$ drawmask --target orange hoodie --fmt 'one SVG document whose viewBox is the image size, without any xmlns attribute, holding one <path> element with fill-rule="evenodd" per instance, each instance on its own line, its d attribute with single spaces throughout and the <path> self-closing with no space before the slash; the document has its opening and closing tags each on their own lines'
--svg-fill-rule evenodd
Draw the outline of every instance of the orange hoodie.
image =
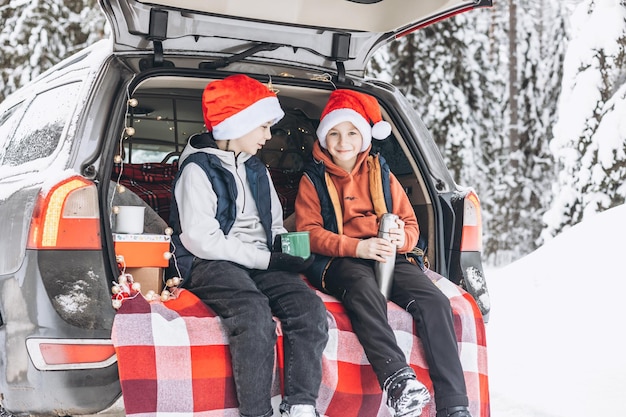
<svg viewBox="0 0 626 417">
<path fill-rule="evenodd" d="M 369 170 L 367 159 L 371 147 L 359 154 L 354 170 L 350 174 L 336 165 L 327 151 L 322 149 L 316 140 L 313 149 L 313 156 L 315 160 L 323 162 L 337 191 L 343 218 L 343 234 L 338 234 L 324 229 L 320 203 L 315 187 L 306 175 L 301 179 L 295 205 L 297 231 L 310 231 L 311 252 L 332 257 L 356 257 L 356 249 L 360 240 L 377 236 L 379 221 L 374 209 L 369 186 Z M 394 175 L 390 173 L 390 184 L 394 213 L 405 222 L 405 244 L 398 249 L 398 253 L 406 253 L 416 246 L 419 236 L 419 228 L 413 208 L 403 188 Z"/>
</svg>

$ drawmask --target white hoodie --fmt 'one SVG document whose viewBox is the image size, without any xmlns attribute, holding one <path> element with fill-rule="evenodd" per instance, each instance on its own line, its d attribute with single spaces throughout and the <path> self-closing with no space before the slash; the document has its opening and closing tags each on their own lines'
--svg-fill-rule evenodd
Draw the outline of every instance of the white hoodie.
<svg viewBox="0 0 626 417">
<path fill-rule="evenodd" d="M 236 219 L 228 235 L 224 235 L 216 218 L 217 196 L 204 170 L 196 164 L 188 164 L 182 171 L 174 192 L 179 211 L 181 230 L 180 238 L 186 249 L 197 257 L 208 260 L 227 260 L 252 269 L 268 269 L 272 242 L 266 242 L 266 233 L 260 221 L 257 207 L 248 184 L 244 162 L 253 156 L 243 152 L 236 157 L 233 151 L 223 151 L 216 148 L 195 148 L 188 144 L 181 155 L 179 165 L 191 154 L 197 152 L 204 152 L 215 155 L 219 158 L 223 166 L 233 174 L 237 188 L 236 211 Z M 272 211 L 272 241 L 277 234 L 287 232 L 283 225 L 283 213 L 281 204 L 268 172 L 267 173 L 270 184 L 270 194 Z"/>
</svg>

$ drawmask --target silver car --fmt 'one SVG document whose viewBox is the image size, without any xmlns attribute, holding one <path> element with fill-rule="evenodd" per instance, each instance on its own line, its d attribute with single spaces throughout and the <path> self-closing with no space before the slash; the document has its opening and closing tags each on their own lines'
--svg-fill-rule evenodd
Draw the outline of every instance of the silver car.
<svg viewBox="0 0 626 417">
<path fill-rule="evenodd" d="M 428 267 L 465 288 L 477 301 L 486 321 L 490 309 L 481 260 L 482 237 L 480 201 L 472 188 L 456 185 L 428 131 L 401 92 L 391 84 L 365 77 L 366 64 L 380 46 L 419 28 L 458 13 L 491 5 L 491 0 L 273 0 L 199 1 L 181 0 L 99 0 L 114 35 L 66 59 L 0 103 L 0 361 L 0 403 L 6 412 L 18 415 L 81 415 L 102 412 L 119 413 L 121 392 L 111 329 L 115 313 L 111 298 L 112 283 L 119 275 L 113 208 L 121 202 L 119 190 L 126 189 L 127 204 L 146 206 L 145 229 L 162 232 L 168 221 L 171 180 L 177 169 L 177 158 L 190 136 L 204 130 L 199 97 L 208 82 L 242 72 L 274 87 L 287 116 L 273 128 L 273 137 L 259 154 L 271 171 L 288 221 L 293 211 L 293 202 L 304 163 L 308 160 L 321 110 L 330 92 L 336 88 L 354 89 L 375 96 L 393 130 L 389 140 L 374 143 L 404 187 L 414 207 L 422 233 L 422 258 Z"/>
</svg>

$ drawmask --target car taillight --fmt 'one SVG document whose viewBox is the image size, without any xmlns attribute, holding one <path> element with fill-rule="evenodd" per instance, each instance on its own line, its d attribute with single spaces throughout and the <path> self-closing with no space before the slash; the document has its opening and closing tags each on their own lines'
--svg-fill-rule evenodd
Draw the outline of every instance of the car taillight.
<svg viewBox="0 0 626 417">
<path fill-rule="evenodd" d="M 52 187 L 46 195 L 40 194 L 34 210 L 31 222 L 28 244 L 28 248 L 33 249 L 101 249 L 100 227 L 97 188 L 93 183 L 81 177 L 76 176 L 68 178 Z"/>
<path fill-rule="evenodd" d="M 35 367 L 41 370 L 93 369 L 106 367 L 112 365 L 116 360 L 116 355 L 111 340 L 107 339 L 53 339 L 31 338 L 26 341 L 27 349 L 30 357 Z"/>
<path fill-rule="evenodd" d="M 464 198 L 463 226 L 460 250 L 463 251 L 482 251 L 482 222 L 480 202 L 475 192 L 471 191 Z"/>
</svg>

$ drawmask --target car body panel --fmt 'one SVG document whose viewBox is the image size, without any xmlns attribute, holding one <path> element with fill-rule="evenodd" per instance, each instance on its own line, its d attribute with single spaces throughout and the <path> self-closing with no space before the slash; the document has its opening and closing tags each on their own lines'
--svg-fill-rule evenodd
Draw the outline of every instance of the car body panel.
<svg viewBox="0 0 626 417">
<path fill-rule="evenodd" d="M 27 354 L 26 340 L 33 338 L 50 339 L 102 340 L 109 339 L 114 313 L 108 301 L 106 308 L 102 305 L 110 298 L 102 252 L 79 252 L 51 253 L 28 250 L 19 270 L 13 275 L 2 276 L 0 283 L 0 301 L 3 315 L 8 325 L 0 327 L 0 368 L 4 371 L 0 380 L 0 390 L 3 394 L 2 404 L 6 409 L 19 411 L 28 410 L 28 414 L 60 415 L 91 414 L 107 408 L 119 398 L 121 391 L 116 363 L 97 369 L 81 369 L 66 371 L 38 371 Z M 69 262 L 83 272 L 63 270 L 61 276 L 48 267 L 56 264 L 59 269 Z M 73 317 L 71 324 L 66 317 Z M 88 326 L 82 326 L 87 320 Z"/>
<path fill-rule="evenodd" d="M 78 126 L 81 131 L 90 130 L 89 139 L 102 140 L 102 137 L 93 137 L 90 129 L 89 118 L 79 111 L 93 96 L 91 86 L 108 54 L 105 45 L 111 43 L 104 41 L 97 47 L 89 48 L 57 65 L 54 69 L 41 75 L 28 86 L 11 95 L 0 104 L 0 115 L 8 109 L 20 106 L 25 108 L 16 116 L 17 123 L 4 131 L 0 144 L 0 212 L 9 214 L 0 218 L 0 226 L 11 238 L 0 240 L 0 252 L 7 255 L 0 258 L 0 280 L 3 274 L 15 273 L 23 261 L 31 216 L 38 193 L 46 190 L 48 186 L 74 172 L 82 172 L 81 165 L 73 165 L 80 148 L 92 155 L 98 147 L 86 140 L 75 140 Z M 25 152 L 20 144 L 23 139 L 12 141 L 19 135 L 27 137 L 46 134 L 46 129 L 40 129 L 41 118 L 36 117 L 38 113 L 29 116 L 29 111 L 38 98 L 58 88 L 62 88 L 63 93 L 76 88 L 76 95 L 73 102 L 66 112 L 67 117 L 60 121 L 62 132 L 57 133 L 56 146 L 37 156 L 35 151 Z M 44 110 L 46 104 L 58 110 L 55 100 L 44 102 Z M 28 154 L 28 161 L 14 160 Z M 19 132 L 14 129 L 19 123 Z M 10 152 L 16 155 L 11 158 Z M 53 100 L 59 96 L 52 96 Z"/>
<path fill-rule="evenodd" d="M 368 60 L 379 47 L 400 36 L 444 18 L 479 7 L 491 6 L 491 0 L 385 0 L 372 2 L 343 0 L 277 0 L 269 1 L 251 0 L 219 1 L 161 0 L 146 2 L 131 0 L 99 0 L 112 25 L 116 50 L 153 50 L 153 41 L 161 42 L 165 53 L 209 51 L 224 54 L 232 54 L 244 51 L 256 44 L 281 45 L 275 50 L 265 51 L 263 55 L 298 65 L 306 65 L 335 70 L 337 61 L 341 61 L 348 72 L 363 73 Z"/>
</svg>

